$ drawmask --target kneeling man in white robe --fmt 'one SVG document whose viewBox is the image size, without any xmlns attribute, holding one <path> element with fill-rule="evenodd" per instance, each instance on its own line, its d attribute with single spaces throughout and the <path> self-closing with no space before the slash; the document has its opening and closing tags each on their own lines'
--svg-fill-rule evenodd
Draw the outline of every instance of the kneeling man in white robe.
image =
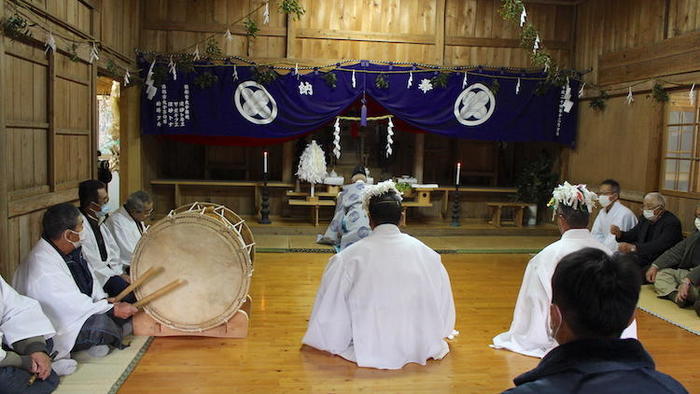
<svg viewBox="0 0 700 394">
<path fill-rule="evenodd" d="M 146 191 L 137 191 L 130 195 L 124 205 L 108 217 L 105 223 L 108 227 L 118 246 L 119 250 L 119 264 L 125 268 L 128 274 L 133 253 L 143 233 L 146 229 L 144 222 L 153 213 L 153 202 L 151 197 Z"/>
<path fill-rule="evenodd" d="M 455 310 L 449 278 L 438 254 L 418 240 L 400 232 L 398 225 L 402 215 L 401 197 L 391 180 L 375 186 L 368 186 L 365 201 L 373 233 L 345 249 L 330 259 L 325 271 L 318 291 L 306 334 L 303 339 L 304 344 L 356 362 L 358 366 L 385 369 L 399 369 L 408 363 L 426 364 L 427 359 L 441 359 L 450 351 L 445 338 L 453 334 L 455 319 Z"/>
<path fill-rule="evenodd" d="M 610 249 L 593 237 L 587 228 L 591 212 L 597 199 L 596 195 L 586 189 L 585 185 L 571 185 L 567 181 L 554 190 L 552 199 L 549 205 L 554 207 L 555 215 L 562 238 L 548 246 L 530 260 L 526 268 L 523 280 L 514 310 L 513 319 L 509 330 L 494 337 L 492 347 L 498 349 L 504 349 L 530 356 L 540 358 L 557 346 L 555 339 L 549 335 L 549 310 L 552 298 L 551 279 L 558 263 L 564 256 L 584 248 L 595 248 L 611 254 Z M 622 338 L 637 338 L 636 321 L 631 324 L 623 333 Z"/>
<path fill-rule="evenodd" d="M 59 359 L 68 357 L 70 352 L 85 350 L 92 356 L 97 357 L 105 356 L 109 351 L 109 347 L 123 348 L 122 339 L 125 327 L 131 326 L 127 320 L 138 310 L 130 304 L 123 302 L 111 304 L 82 254 L 80 235 L 83 229 L 82 216 L 76 207 L 67 203 L 50 206 L 42 219 L 43 235 L 16 271 L 13 283 L 18 292 L 37 300 L 55 328 L 54 347 L 58 354 Z"/>
<path fill-rule="evenodd" d="M 59 379 L 56 373 L 52 371 L 52 362 L 49 356 L 51 352 L 51 344 L 45 340 L 55 334 L 53 327 L 49 320 L 43 313 L 37 301 L 19 294 L 0 277 L 0 341 L 2 345 L 0 349 L 0 393 L 50 393 L 58 386 Z"/>
</svg>

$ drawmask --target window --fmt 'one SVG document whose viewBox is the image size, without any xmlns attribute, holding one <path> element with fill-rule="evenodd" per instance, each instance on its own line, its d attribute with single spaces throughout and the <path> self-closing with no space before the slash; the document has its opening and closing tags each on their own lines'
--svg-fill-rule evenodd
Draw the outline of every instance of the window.
<svg viewBox="0 0 700 394">
<path fill-rule="evenodd" d="M 700 142 L 698 136 L 698 103 L 691 104 L 687 90 L 669 94 L 669 101 L 667 105 L 667 114 L 664 133 L 664 144 L 661 186 L 662 190 L 685 193 L 700 193 Z"/>
</svg>

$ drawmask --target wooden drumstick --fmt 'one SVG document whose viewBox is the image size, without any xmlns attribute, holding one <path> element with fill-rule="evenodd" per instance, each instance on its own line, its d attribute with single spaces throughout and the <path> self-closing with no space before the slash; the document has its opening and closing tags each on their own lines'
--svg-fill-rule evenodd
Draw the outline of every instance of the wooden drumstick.
<svg viewBox="0 0 700 394">
<path fill-rule="evenodd" d="M 159 274 L 163 271 L 163 267 L 152 267 L 147 270 L 144 274 L 132 283 L 121 292 L 114 298 L 114 303 L 119 302 L 136 288 L 141 285 L 155 275 Z"/>
<path fill-rule="evenodd" d="M 186 280 L 178 279 L 161 288 L 139 300 L 132 305 L 135 307 L 140 308 L 158 298 L 172 291 L 176 288 L 182 285 L 187 283 Z"/>
</svg>

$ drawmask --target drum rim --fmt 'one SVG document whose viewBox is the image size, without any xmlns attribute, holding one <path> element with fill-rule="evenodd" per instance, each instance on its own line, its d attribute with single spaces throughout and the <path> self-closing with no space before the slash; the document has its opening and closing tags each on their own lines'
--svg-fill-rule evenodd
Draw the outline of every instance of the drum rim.
<svg viewBox="0 0 700 394">
<path fill-rule="evenodd" d="M 249 253 L 246 249 L 245 241 L 234 230 L 221 233 L 227 238 L 229 245 L 240 257 L 235 261 L 240 264 L 243 274 L 240 288 L 231 302 L 226 307 L 223 313 L 206 321 L 195 324 L 174 321 L 163 315 L 163 311 L 155 308 L 150 304 L 146 304 L 143 308 L 146 313 L 160 323 L 170 328 L 186 332 L 196 332 L 210 329 L 225 323 L 238 311 L 245 301 L 249 291 L 253 268 Z M 135 250 L 132 259 L 131 280 L 136 280 L 139 269 L 139 262 L 149 239 L 159 232 L 171 227 L 177 222 L 192 223 L 200 224 L 211 229 L 227 227 L 224 222 L 197 211 L 186 211 L 170 215 L 154 224 L 144 233 Z M 134 292 L 139 300 L 143 295 L 141 289 L 137 288 Z M 250 246 L 251 251 L 255 246 Z"/>
</svg>

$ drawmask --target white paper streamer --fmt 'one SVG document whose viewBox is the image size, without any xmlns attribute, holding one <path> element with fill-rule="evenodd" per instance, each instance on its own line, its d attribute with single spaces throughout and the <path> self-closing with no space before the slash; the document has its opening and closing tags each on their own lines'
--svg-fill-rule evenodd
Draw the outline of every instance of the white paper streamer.
<svg viewBox="0 0 700 394">
<path fill-rule="evenodd" d="M 694 106 L 696 102 L 696 95 L 695 88 L 695 84 L 694 82 L 689 92 L 689 100 L 691 104 L 692 105 Z"/>
<path fill-rule="evenodd" d="M 89 60 L 90 61 L 88 62 L 92 64 L 95 60 L 99 60 L 98 51 L 96 44 L 97 43 L 93 43 L 90 50 Z"/>
<path fill-rule="evenodd" d="M 538 34 L 534 43 L 533 49 L 533 53 L 535 53 L 540 47 L 540 38 Z"/>
<path fill-rule="evenodd" d="M 586 84 L 584 81 L 580 88 L 578 94 L 578 98 L 581 98 L 583 96 L 584 90 Z"/>
<path fill-rule="evenodd" d="M 48 31 L 46 40 L 45 45 L 46 46 L 45 53 L 49 53 L 48 52 L 50 48 L 54 53 L 56 50 L 56 42 L 54 37 L 52 33 Z"/>
<path fill-rule="evenodd" d="M 407 84 L 407 88 L 411 88 L 413 83 L 413 74 L 412 70 L 409 74 L 409 78 Z"/>
<path fill-rule="evenodd" d="M 518 95 L 520 90 L 521 83 L 521 79 L 519 78 L 518 77 L 516 86 L 515 91 L 516 95 Z"/>
<path fill-rule="evenodd" d="M 148 100 L 152 100 L 154 96 L 157 92 L 157 88 L 154 87 L 153 72 L 154 67 L 156 62 L 154 59 L 153 61 L 149 68 L 147 75 L 145 84 L 147 87 L 146 91 Z"/>
<path fill-rule="evenodd" d="M 355 88 L 356 88 L 356 81 L 355 74 L 355 70 L 353 70 L 352 73 L 352 87 Z"/>
<path fill-rule="evenodd" d="M 269 24 L 270 16 L 269 5 L 269 1 L 265 1 L 265 6 L 263 14 L 263 23 L 265 24 Z"/>
<path fill-rule="evenodd" d="M 340 134 L 340 119 L 336 117 L 336 121 L 334 127 L 334 147 L 333 152 L 337 159 L 340 159 L 341 155 Z"/>
<path fill-rule="evenodd" d="M 130 74 L 128 68 L 125 72 L 123 79 L 123 85 L 126 86 L 130 84 Z"/>
<path fill-rule="evenodd" d="M 387 135 L 386 156 L 387 157 L 391 156 L 393 152 L 392 150 L 393 138 L 394 133 L 393 128 L 394 126 L 391 118 L 388 118 Z"/>
<path fill-rule="evenodd" d="M 239 79 L 237 71 L 237 65 L 234 64 L 233 79 L 235 81 Z"/>
<path fill-rule="evenodd" d="M 194 59 L 195 61 L 200 59 L 199 49 L 198 48 L 198 44 L 197 44 L 193 53 Z"/>
<path fill-rule="evenodd" d="M 225 34 L 225 39 L 228 41 L 232 41 L 234 39 L 233 35 L 228 28 Z"/>
<path fill-rule="evenodd" d="M 300 77 L 298 65 L 298 63 L 295 63 L 294 75 L 299 79 Z"/>
<path fill-rule="evenodd" d="M 467 72 L 464 72 L 462 87 L 462 89 L 465 89 L 467 85 L 468 81 L 467 80 L 468 76 Z"/>
<path fill-rule="evenodd" d="M 522 28 L 526 22 L 527 15 L 524 5 L 523 8 L 520 18 L 520 27 Z"/>
<path fill-rule="evenodd" d="M 632 91 L 632 87 L 630 86 L 628 89 L 628 94 L 626 98 L 626 101 L 628 105 L 631 105 L 634 100 Z"/>
<path fill-rule="evenodd" d="M 168 67 L 169 65 L 169 70 L 173 77 L 173 80 L 177 80 L 177 73 L 176 66 L 173 60 L 173 58 L 174 57 L 170 56 L 170 61 Z"/>
</svg>

